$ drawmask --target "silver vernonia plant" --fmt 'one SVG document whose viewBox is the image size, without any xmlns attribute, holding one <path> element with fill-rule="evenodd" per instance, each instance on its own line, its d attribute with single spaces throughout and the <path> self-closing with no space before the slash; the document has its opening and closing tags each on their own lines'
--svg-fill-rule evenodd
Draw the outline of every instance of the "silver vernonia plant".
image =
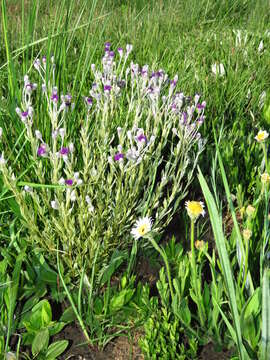
<svg viewBox="0 0 270 360">
<path fill-rule="evenodd" d="M 152 215 L 154 230 L 161 232 L 179 209 L 180 202 L 187 194 L 199 156 L 206 142 L 200 136 L 199 129 L 204 120 L 205 103 L 198 94 L 191 98 L 176 90 L 178 79 L 177 75 L 171 80 L 163 70 L 151 71 L 148 65 L 140 66 L 129 61 L 132 46 L 127 44 L 126 49 L 118 48 L 116 53 L 111 50 L 111 44 L 106 42 L 104 55 L 100 65 L 91 65 L 92 86 L 88 96 L 83 97 L 84 109 L 75 108 L 71 94 L 60 94 L 56 84 L 55 65 L 53 57 L 49 61 L 44 57 L 35 61 L 34 66 L 40 78 L 40 85 L 30 82 L 28 75 L 24 77 L 21 106 L 15 110 L 25 126 L 24 136 L 26 145 L 24 155 L 31 164 L 31 171 L 17 173 L 2 151 L 0 166 L 5 184 L 14 194 L 29 234 L 29 239 L 46 253 L 50 259 L 55 259 L 57 246 L 68 269 L 75 276 L 85 263 L 91 268 L 95 253 L 99 251 L 98 261 L 105 261 L 115 248 L 127 248 L 133 240 L 130 231 L 133 223 L 140 216 Z M 35 91 L 40 91 L 41 96 L 36 98 L 43 103 L 43 107 L 33 104 Z M 42 110 L 35 111 L 35 107 Z"/>
</svg>

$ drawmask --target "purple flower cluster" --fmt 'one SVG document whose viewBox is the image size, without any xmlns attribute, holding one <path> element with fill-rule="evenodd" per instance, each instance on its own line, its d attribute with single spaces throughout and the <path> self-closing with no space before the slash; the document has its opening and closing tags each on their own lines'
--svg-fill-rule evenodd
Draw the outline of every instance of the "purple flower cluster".
<svg viewBox="0 0 270 360">
<path fill-rule="evenodd" d="M 109 163 L 113 164 L 114 162 L 118 162 L 122 166 L 124 162 L 124 159 L 126 159 L 127 163 L 132 163 L 139 164 L 142 160 L 147 150 L 154 141 L 155 137 L 151 135 L 149 142 L 142 128 L 137 128 L 135 125 L 132 130 L 127 131 L 126 136 L 123 135 L 122 127 L 117 128 L 117 132 L 118 134 L 119 140 L 127 149 L 124 153 L 123 147 L 120 143 L 117 147 L 117 153 L 111 148 L 111 154 L 108 158 Z"/>
</svg>

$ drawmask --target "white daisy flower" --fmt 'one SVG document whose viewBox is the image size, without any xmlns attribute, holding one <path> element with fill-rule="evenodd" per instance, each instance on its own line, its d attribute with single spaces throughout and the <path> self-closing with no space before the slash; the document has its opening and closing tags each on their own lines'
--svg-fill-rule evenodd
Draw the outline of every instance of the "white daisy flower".
<svg viewBox="0 0 270 360">
<path fill-rule="evenodd" d="M 269 136 L 269 133 L 267 131 L 263 130 L 259 130 L 258 134 L 255 137 L 255 138 L 257 141 L 257 142 L 261 143 L 265 141 Z"/>
<path fill-rule="evenodd" d="M 142 217 L 144 218 L 139 218 L 132 229 L 131 233 L 132 235 L 136 240 L 144 236 L 151 231 L 152 225 L 152 219 L 148 217 Z"/>
</svg>

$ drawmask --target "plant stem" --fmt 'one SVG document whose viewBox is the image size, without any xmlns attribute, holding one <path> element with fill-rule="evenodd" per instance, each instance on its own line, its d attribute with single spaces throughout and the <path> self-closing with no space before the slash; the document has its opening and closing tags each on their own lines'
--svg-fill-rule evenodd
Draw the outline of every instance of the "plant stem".
<svg viewBox="0 0 270 360">
<path fill-rule="evenodd" d="M 200 321 L 202 326 L 203 324 L 204 326 L 205 318 L 204 313 L 202 307 L 202 301 L 200 292 L 197 285 L 197 278 L 196 263 L 194 245 L 194 234 L 195 220 L 193 219 L 191 219 L 191 266 L 193 281 L 195 293 L 198 300 L 197 303 Z"/>
<path fill-rule="evenodd" d="M 171 298 L 173 300 L 174 295 L 172 283 L 171 278 L 170 268 L 169 265 L 166 253 L 165 252 L 156 242 L 153 238 L 154 237 L 149 236 L 148 238 L 152 245 L 160 254 L 164 261 L 167 274 L 168 281 L 170 290 Z"/>
<path fill-rule="evenodd" d="M 268 165 L 267 156 L 266 145 L 264 142 L 262 145 L 263 149 L 265 163 L 265 167 L 267 174 L 268 172 Z"/>
</svg>

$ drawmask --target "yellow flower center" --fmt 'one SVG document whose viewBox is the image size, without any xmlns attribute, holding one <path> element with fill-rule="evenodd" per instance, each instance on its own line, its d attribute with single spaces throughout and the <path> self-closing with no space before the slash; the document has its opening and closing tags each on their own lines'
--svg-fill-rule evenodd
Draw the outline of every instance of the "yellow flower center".
<svg viewBox="0 0 270 360">
<path fill-rule="evenodd" d="M 203 207 L 202 206 L 199 202 L 194 201 L 190 201 L 188 205 L 188 209 L 191 214 L 191 215 L 195 216 L 199 216 L 203 211 Z"/>
<path fill-rule="evenodd" d="M 141 236 L 145 235 L 147 229 L 146 225 L 141 225 L 138 230 L 138 231 Z"/>
<path fill-rule="evenodd" d="M 265 135 L 264 132 L 260 132 L 262 133 L 258 133 L 257 137 L 258 139 L 258 141 L 263 141 L 265 139 Z"/>
</svg>

